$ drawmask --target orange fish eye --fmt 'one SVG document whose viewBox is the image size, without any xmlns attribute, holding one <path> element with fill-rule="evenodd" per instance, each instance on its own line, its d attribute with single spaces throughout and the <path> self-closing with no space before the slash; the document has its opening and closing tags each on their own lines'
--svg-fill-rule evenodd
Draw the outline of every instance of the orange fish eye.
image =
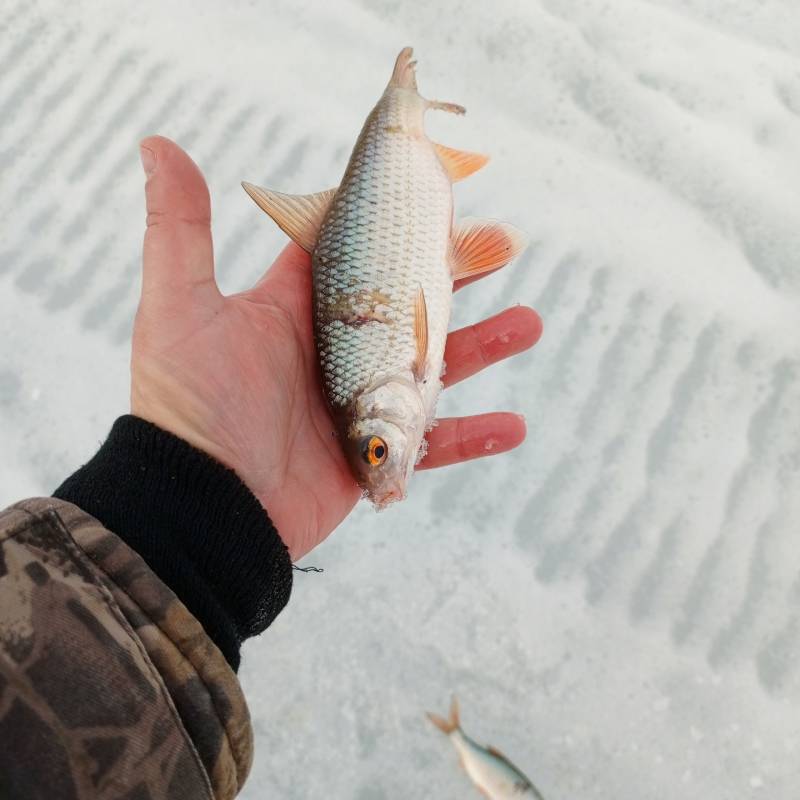
<svg viewBox="0 0 800 800">
<path fill-rule="evenodd" d="M 383 439 L 377 436 L 365 437 L 362 448 L 362 454 L 365 461 L 372 466 L 378 466 L 384 463 L 388 455 L 388 447 Z"/>
</svg>

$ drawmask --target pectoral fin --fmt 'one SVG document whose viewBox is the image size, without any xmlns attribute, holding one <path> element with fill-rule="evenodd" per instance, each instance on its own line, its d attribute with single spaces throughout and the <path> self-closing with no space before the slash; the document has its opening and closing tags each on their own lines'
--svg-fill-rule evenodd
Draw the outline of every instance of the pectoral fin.
<svg viewBox="0 0 800 800">
<path fill-rule="evenodd" d="M 524 250 L 527 245 L 527 237 L 519 230 L 510 224 L 488 220 L 466 218 L 455 225 L 451 235 L 451 251 L 450 260 L 454 280 L 472 277 L 502 267 Z"/>
<path fill-rule="evenodd" d="M 268 190 L 243 181 L 242 186 L 262 210 L 266 212 L 289 237 L 310 253 L 314 248 L 323 219 L 337 190 L 332 189 L 309 195 L 290 195 Z"/>
<path fill-rule="evenodd" d="M 416 380 L 422 380 L 424 376 L 428 349 L 428 323 L 427 310 L 424 292 L 420 285 L 415 303 L 415 327 L 416 353 L 413 365 L 413 370 Z"/>
<path fill-rule="evenodd" d="M 434 143 L 437 154 L 452 182 L 456 182 L 465 178 L 482 168 L 489 161 L 489 157 L 481 154 L 450 148 L 440 144 Z"/>
</svg>

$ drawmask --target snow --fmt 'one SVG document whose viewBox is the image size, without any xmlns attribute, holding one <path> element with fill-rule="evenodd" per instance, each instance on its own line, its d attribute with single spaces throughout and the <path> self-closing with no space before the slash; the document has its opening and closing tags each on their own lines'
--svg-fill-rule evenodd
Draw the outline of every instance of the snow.
<svg viewBox="0 0 800 800">
<path fill-rule="evenodd" d="M 538 308 L 545 334 L 535 350 L 445 393 L 440 411 L 446 415 L 507 408 L 527 415 L 529 440 L 514 453 L 414 478 L 410 499 L 377 517 L 365 504 L 304 563 L 325 567 L 324 574 L 296 574 L 292 602 L 264 636 L 245 645 L 241 674 L 256 731 L 256 758 L 243 798 L 476 797 L 445 738 L 425 719 L 424 710 L 443 712 L 456 692 L 466 732 L 505 751 L 549 798 L 795 798 L 800 795 L 800 555 L 796 535 L 800 490 L 800 10 L 777 0 L 592 0 L 288 3 L 74 3 L 68 15 L 53 1 L 6 3 L 0 11 L 0 219 L 0 503 L 48 492 L 94 452 L 116 416 L 127 411 L 129 341 L 139 282 L 143 182 L 135 143 L 156 131 L 181 142 L 205 171 L 211 188 L 219 279 L 226 292 L 253 283 L 284 240 L 278 229 L 255 217 L 241 179 L 301 194 L 335 185 L 364 117 L 382 90 L 399 47 L 414 45 L 422 94 L 468 107 L 466 118 L 430 113 L 427 128 L 437 142 L 491 154 L 490 166 L 455 188 L 458 214 L 506 219 L 529 233 L 532 245 L 519 263 L 457 294 L 454 328 L 521 301 Z"/>
</svg>

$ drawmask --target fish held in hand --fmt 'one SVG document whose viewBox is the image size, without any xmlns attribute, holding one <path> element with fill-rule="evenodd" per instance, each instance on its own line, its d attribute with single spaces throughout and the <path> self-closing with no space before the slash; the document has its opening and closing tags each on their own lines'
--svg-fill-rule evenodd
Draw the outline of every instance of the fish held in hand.
<svg viewBox="0 0 800 800">
<path fill-rule="evenodd" d="M 428 712 L 429 719 L 444 733 L 448 736 L 459 755 L 460 763 L 472 781 L 484 795 L 492 800 L 522 800 L 527 797 L 531 800 L 545 800 L 533 784 L 507 757 L 491 746 L 484 747 L 478 744 L 465 734 L 461 728 L 457 700 L 453 697 L 449 718 L 445 719 Z"/>
<path fill-rule="evenodd" d="M 352 472 L 365 493 L 379 509 L 406 496 L 407 482 L 425 451 L 425 434 L 435 423 L 435 408 L 442 386 L 441 379 L 454 280 L 500 268 L 525 248 L 525 237 L 511 225 L 488 220 L 465 219 L 454 223 L 452 185 L 481 168 L 488 158 L 436 144 L 426 137 L 422 119 L 429 108 L 464 114 L 463 106 L 425 99 L 418 93 L 411 47 L 400 52 L 388 85 L 364 124 L 339 187 L 310 195 L 289 195 L 243 183 L 245 190 L 285 233 L 312 255 L 314 332 L 324 392 Z"/>
</svg>

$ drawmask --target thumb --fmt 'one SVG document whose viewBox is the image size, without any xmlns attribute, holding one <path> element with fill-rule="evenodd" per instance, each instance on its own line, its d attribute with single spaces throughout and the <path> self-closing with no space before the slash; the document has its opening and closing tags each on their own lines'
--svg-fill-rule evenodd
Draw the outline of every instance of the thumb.
<svg viewBox="0 0 800 800">
<path fill-rule="evenodd" d="M 213 250 L 210 226 L 210 200 L 207 185 L 198 167 L 185 152 L 169 139 L 159 136 L 144 138 L 140 145 L 141 160 L 147 177 L 146 188 L 147 227 L 144 240 L 142 298 L 170 302 L 190 294 L 200 293 L 211 298 L 222 298 L 214 278 Z"/>
</svg>

